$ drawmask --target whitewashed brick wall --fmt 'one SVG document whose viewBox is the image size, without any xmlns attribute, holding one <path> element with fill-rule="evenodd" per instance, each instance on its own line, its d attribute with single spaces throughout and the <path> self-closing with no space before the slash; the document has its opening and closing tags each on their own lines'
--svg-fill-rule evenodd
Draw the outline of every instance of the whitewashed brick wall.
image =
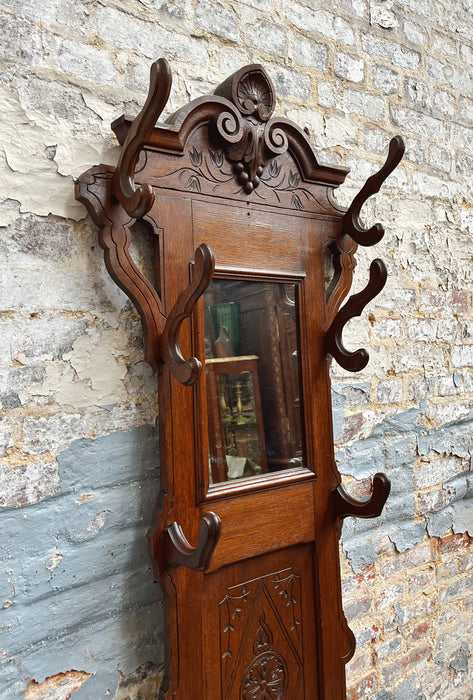
<svg viewBox="0 0 473 700">
<path fill-rule="evenodd" d="M 473 477 L 471 471 L 473 383 L 473 10 L 470 0 L 256 0 L 246 1 L 174 0 L 0 0 L 0 105 L 0 520 L 2 527 L 0 591 L 0 699 L 42 699 L 155 698 L 163 657 L 159 587 L 154 584 L 144 540 L 158 486 L 155 421 L 157 412 L 155 380 L 143 359 L 140 322 L 133 308 L 105 273 L 96 229 L 74 197 L 73 179 L 95 163 L 116 163 L 119 150 L 109 124 L 124 111 L 136 115 L 146 96 L 150 61 L 165 55 L 175 76 L 168 112 L 203 94 L 246 63 L 262 62 L 276 84 L 279 111 L 305 128 L 322 159 L 351 166 L 352 171 L 337 197 L 346 205 L 363 182 L 382 162 L 390 136 L 400 132 L 407 144 L 406 158 L 379 195 L 364 207 L 366 222 L 383 221 L 387 234 L 376 250 L 361 250 L 354 291 L 364 286 L 369 260 L 378 255 L 387 262 L 389 277 L 385 290 L 345 332 L 347 346 L 371 346 L 371 360 L 364 372 L 353 376 L 333 366 L 335 435 L 339 467 L 354 495 L 367 493 L 373 473 L 386 470 L 394 486 L 384 515 L 376 522 L 345 522 L 342 555 L 345 610 L 358 641 L 357 653 L 347 669 L 350 700 L 470 699 L 473 685 Z"/>
</svg>

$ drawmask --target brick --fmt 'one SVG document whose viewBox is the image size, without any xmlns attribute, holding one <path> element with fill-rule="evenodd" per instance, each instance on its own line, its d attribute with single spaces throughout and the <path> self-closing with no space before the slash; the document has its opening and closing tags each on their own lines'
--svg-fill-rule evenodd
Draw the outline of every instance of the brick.
<svg viewBox="0 0 473 700">
<path fill-rule="evenodd" d="M 448 535 L 442 538 L 439 542 L 439 551 L 442 553 L 450 553 L 463 548 L 469 546 L 472 540 L 465 532 L 461 534 L 456 534 Z"/>
<path fill-rule="evenodd" d="M 443 590 L 440 595 L 440 600 L 442 604 L 446 603 L 456 597 L 469 591 L 473 586 L 473 574 L 472 574 L 460 579 Z"/>
<path fill-rule="evenodd" d="M 402 384 L 397 380 L 386 380 L 378 384 L 377 391 L 377 399 L 381 404 L 385 404 L 396 403 L 400 401 L 402 394 Z"/>
<path fill-rule="evenodd" d="M 378 122 L 383 120 L 385 108 L 383 100 L 361 91 L 349 90 L 345 90 L 343 97 L 343 103 L 346 111 L 351 112 L 367 117 L 372 120 Z"/>
<path fill-rule="evenodd" d="M 291 50 L 293 59 L 295 63 L 301 66 L 310 67 L 322 71 L 326 71 L 328 63 L 328 50 L 326 46 L 317 42 L 300 35 L 293 35 L 291 42 Z"/>
<path fill-rule="evenodd" d="M 204 44 L 191 36 L 186 36 L 175 31 L 169 31 L 163 27 L 157 32 L 153 24 L 132 16 L 111 7 L 99 7 L 97 12 L 98 34 L 102 40 L 109 42 L 122 49 L 132 49 L 142 56 L 146 56 L 153 59 L 164 51 L 169 59 L 175 59 L 205 67 L 208 60 L 208 53 Z M 218 8 L 213 16 L 218 17 Z"/>
<path fill-rule="evenodd" d="M 353 45 L 355 42 L 354 34 L 349 23 L 343 19 L 324 10 L 313 10 L 298 3 L 292 1 L 284 2 L 284 16 L 295 26 L 306 31 L 323 35 L 325 37 L 347 45 Z"/>
<path fill-rule="evenodd" d="M 372 71 L 372 82 L 374 87 L 378 90 L 387 95 L 396 94 L 399 89 L 400 78 L 398 73 L 390 68 L 383 66 L 376 66 Z"/>
<path fill-rule="evenodd" d="M 60 481 L 57 462 L 40 460 L 12 466 L 0 464 L 0 507 L 19 508 L 29 506 L 57 493 L 60 489 Z"/>
<path fill-rule="evenodd" d="M 373 325 L 374 336 L 382 340 L 385 339 L 399 339 L 402 337 L 401 322 L 399 319 L 386 318 L 379 321 L 376 321 Z"/>
<path fill-rule="evenodd" d="M 378 662 L 382 662 L 387 660 L 401 652 L 402 644 L 402 636 L 396 636 L 391 639 L 383 644 L 375 646 L 375 650 L 376 656 Z"/>
<path fill-rule="evenodd" d="M 351 684 L 351 678 L 358 676 L 362 673 L 367 673 L 370 668 L 372 664 L 371 651 L 369 650 L 367 651 L 359 650 L 355 655 L 352 660 L 348 663 L 346 667 L 347 680 L 349 687 Z"/>
<path fill-rule="evenodd" d="M 420 65 L 420 54 L 416 51 L 409 49 L 401 44 L 390 41 L 374 35 L 366 34 L 362 39 L 363 50 L 370 55 L 401 67 L 415 70 Z"/>
<path fill-rule="evenodd" d="M 366 595 L 365 597 L 356 601 L 345 606 L 345 614 L 348 621 L 353 620 L 362 617 L 371 610 L 372 602 L 372 598 Z"/>
<path fill-rule="evenodd" d="M 391 685 L 403 675 L 407 668 L 412 669 L 416 663 L 417 664 L 427 659 L 430 655 L 432 651 L 430 645 L 423 645 L 413 650 L 408 654 L 392 664 L 390 666 L 384 667 L 382 673 L 384 682 L 387 686 Z"/>
<path fill-rule="evenodd" d="M 335 54 L 334 65 L 334 71 L 337 76 L 356 83 L 364 82 L 365 72 L 364 60 L 356 58 L 344 53 L 339 52 Z"/>
<path fill-rule="evenodd" d="M 429 636 L 429 632 L 431 632 L 430 626 L 430 622 L 425 621 L 410 628 L 406 633 L 406 637 L 409 644 L 412 641 L 416 642 L 423 639 L 427 638 Z"/>
<path fill-rule="evenodd" d="M 287 33 L 283 28 L 272 22 L 262 20 L 247 28 L 246 34 L 249 44 L 259 49 L 273 54 L 278 56 L 286 54 L 287 40 Z"/>
<path fill-rule="evenodd" d="M 428 513 L 435 512 L 444 507 L 445 503 L 445 495 L 443 489 L 435 489 L 427 492 L 417 494 L 417 511 L 419 515 L 424 515 Z"/>
<path fill-rule="evenodd" d="M 413 107 L 421 108 L 423 109 L 430 105 L 430 92 L 427 84 L 414 77 L 406 77 L 404 80 L 404 94 Z"/>
<path fill-rule="evenodd" d="M 296 71 L 279 67 L 272 72 L 272 76 L 278 94 L 283 97 L 292 96 L 306 103 L 310 98 L 311 90 L 309 77 Z"/>
<path fill-rule="evenodd" d="M 423 47 L 427 44 L 428 40 L 428 36 L 424 30 L 421 25 L 405 19 L 403 23 L 404 34 L 405 34 L 407 40 L 413 43 Z"/>
<path fill-rule="evenodd" d="M 77 77 L 92 82 L 102 84 L 109 84 L 117 80 L 118 75 L 113 65 L 110 55 L 106 51 L 100 50 L 92 46 L 86 46 L 70 40 L 64 40 L 62 43 L 58 53 L 58 65 L 60 69 Z"/>
<path fill-rule="evenodd" d="M 439 112 L 442 116 L 450 118 L 455 114 L 456 109 L 455 98 L 450 94 L 444 91 L 440 90 L 436 90 L 433 100 L 433 113 Z"/>
<path fill-rule="evenodd" d="M 351 688 L 347 688 L 347 700 L 360 700 L 375 692 L 378 687 L 378 682 L 375 674 L 372 673 L 357 682 L 356 686 Z"/>
<path fill-rule="evenodd" d="M 373 0 L 370 4 L 370 23 L 373 25 L 377 25 L 384 29 L 388 29 L 392 30 L 397 28 L 399 24 L 396 14 L 392 10 L 389 5 L 382 2 L 377 2 Z"/>
<path fill-rule="evenodd" d="M 238 18 L 234 11 L 218 3 L 210 3 L 206 0 L 198 0 L 195 6 L 195 22 L 196 26 L 204 30 L 233 41 L 237 41 L 239 37 L 238 24 Z"/>
<path fill-rule="evenodd" d="M 434 460 L 427 462 L 421 462 L 414 467 L 414 479 L 416 488 L 427 488 L 446 481 L 464 470 L 462 460 L 457 457 L 449 457 Z"/>
<path fill-rule="evenodd" d="M 421 312 L 428 313 L 435 313 L 458 314 L 463 315 L 467 313 L 469 300 L 468 292 L 463 291 L 443 292 L 421 292 L 419 308 Z"/>
</svg>

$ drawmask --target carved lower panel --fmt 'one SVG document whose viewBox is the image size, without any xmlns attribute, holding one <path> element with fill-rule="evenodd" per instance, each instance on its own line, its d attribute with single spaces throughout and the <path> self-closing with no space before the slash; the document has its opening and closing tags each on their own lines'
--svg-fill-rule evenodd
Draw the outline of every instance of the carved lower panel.
<svg viewBox="0 0 473 700">
<path fill-rule="evenodd" d="M 255 700 L 262 697 L 271 700 L 303 698 L 303 661 L 301 595 L 301 579 L 289 568 L 283 570 L 228 588 L 227 593 L 219 605 L 220 622 L 221 677 L 222 697 L 226 700 Z"/>
</svg>

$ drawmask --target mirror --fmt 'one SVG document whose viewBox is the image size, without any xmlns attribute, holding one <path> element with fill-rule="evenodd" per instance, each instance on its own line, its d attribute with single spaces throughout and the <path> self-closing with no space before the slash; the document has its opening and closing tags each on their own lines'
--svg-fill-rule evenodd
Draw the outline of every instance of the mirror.
<svg viewBox="0 0 473 700">
<path fill-rule="evenodd" d="M 302 412 L 298 344 L 297 284 L 224 279 L 214 279 L 204 295 L 204 310 L 209 456 L 210 483 L 214 484 L 303 466 Z"/>
</svg>

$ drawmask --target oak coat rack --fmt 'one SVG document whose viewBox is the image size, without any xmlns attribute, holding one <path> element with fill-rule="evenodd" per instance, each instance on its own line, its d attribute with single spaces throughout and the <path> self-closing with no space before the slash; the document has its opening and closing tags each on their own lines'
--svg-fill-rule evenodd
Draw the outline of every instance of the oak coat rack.
<svg viewBox="0 0 473 700">
<path fill-rule="evenodd" d="M 362 370 L 369 358 L 365 349 L 349 352 L 342 343 L 343 326 L 380 292 L 387 278 L 383 261 L 374 259 L 366 288 L 343 303 L 350 291 L 357 247 L 375 245 L 385 233 L 380 223 L 365 230 L 359 219 L 361 207 L 399 163 L 405 150 L 401 137 L 393 137 L 385 165 L 367 181 L 347 211 L 337 206 L 330 193 L 346 179 L 347 168 L 321 165 L 302 130 L 289 120 L 273 116 L 276 96 L 271 80 L 260 65 L 245 66 L 218 86 L 213 93 L 195 100 L 159 124 L 171 87 L 171 70 L 163 58 L 151 66 L 149 95 L 137 119 L 119 118 L 112 126 L 123 149 L 117 168 L 99 164 L 83 174 L 76 183 L 76 198 L 84 204 L 98 227 L 108 272 L 141 313 L 146 359 L 158 371 L 161 489 L 148 539 L 150 554 L 164 592 L 166 674 L 158 698 L 192 700 L 277 698 L 339 700 L 345 697 L 345 665 L 354 653 L 355 642 L 342 611 L 338 543 L 342 519 L 348 516 L 371 518 L 380 515 L 391 486 L 385 474 L 374 475 L 372 494 L 364 503 L 351 498 L 343 487 L 334 459 L 329 372 L 331 355 L 347 370 Z M 154 280 L 150 281 L 133 261 L 131 247 L 137 220 L 152 236 Z M 326 285 L 324 259 L 330 255 L 335 273 Z"/>
</svg>

